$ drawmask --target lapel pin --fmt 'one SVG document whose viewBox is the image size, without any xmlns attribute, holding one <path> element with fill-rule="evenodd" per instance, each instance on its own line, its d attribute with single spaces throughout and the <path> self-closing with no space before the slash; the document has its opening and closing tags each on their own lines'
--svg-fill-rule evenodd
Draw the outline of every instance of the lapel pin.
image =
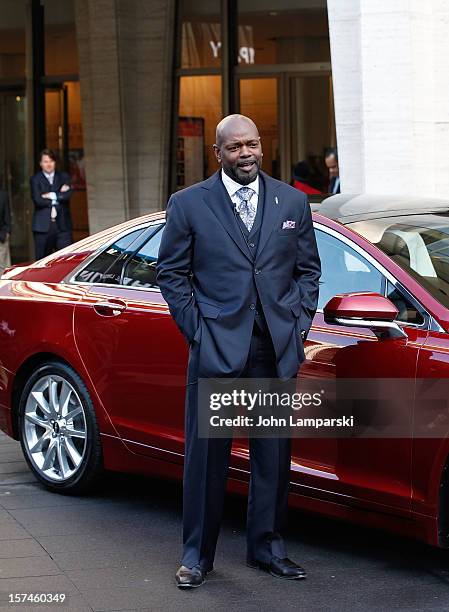
<svg viewBox="0 0 449 612">
<path fill-rule="evenodd" d="M 275 203 L 278 204 L 279 204 L 279 201 L 277 196 L 275 196 Z"/>
</svg>

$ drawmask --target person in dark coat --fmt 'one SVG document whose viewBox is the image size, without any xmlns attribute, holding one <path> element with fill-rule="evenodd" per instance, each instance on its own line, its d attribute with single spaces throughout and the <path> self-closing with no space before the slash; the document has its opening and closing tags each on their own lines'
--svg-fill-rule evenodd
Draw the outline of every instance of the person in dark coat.
<svg viewBox="0 0 449 612">
<path fill-rule="evenodd" d="M 340 193 L 340 178 L 339 173 L 338 152 L 336 147 L 328 147 L 325 152 L 325 163 L 329 173 L 329 185 L 328 189 L 329 193 L 333 195 Z"/>
<path fill-rule="evenodd" d="M 45 149 L 40 153 L 39 160 L 41 170 L 30 178 L 30 187 L 34 208 L 32 223 L 32 229 L 34 236 L 36 261 L 41 258 L 72 243 L 72 224 L 69 204 L 72 192 L 69 175 L 65 172 L 56 171 L 56 154 L 50 149 Z"/>
<path fill-rule="evenodd" d="M 0 276 L 5 269 L 11 265 L 10 255 L 9 240 L 11 230 L 11 220 L 8 193 L 0 188 Z"/>
</svg>

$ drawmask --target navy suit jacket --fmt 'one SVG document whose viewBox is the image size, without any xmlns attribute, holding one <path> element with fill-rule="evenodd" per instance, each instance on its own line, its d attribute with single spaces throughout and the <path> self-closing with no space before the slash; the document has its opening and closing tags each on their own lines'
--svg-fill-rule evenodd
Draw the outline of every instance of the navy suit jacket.
<svg viewBox="0 0 449 612">
<path fill-rule="evenodd" d="M 41 170 L 30 178 L 30 186 L 31 194 L 34 205 L 34 211 L 32 221 L 32 231 L 41 232 L 48 232 L 50 228 L 52 200 L 42 197 L 42 194 L 53 191 L 56 192 L 58 204 L 56 205 L 57 215 L 57 223 L 60 230 L 65 231 L 70 231 L 72 227 L 69 203 L 72 192 L 72 189 L 65 192 L 59 191 L 63 184 L 71 185 L 69 175 L 65 172 L 54 171 L 55 173 L 52 186 Z"/>
<path fill-rule="evenodd" d="M 305 359 L 301 330 L 309 331 L 317 306 L 321 268 L 310 208 L 305 194 L 263 172 L 259 175 L 265 186 L 264 211 L 256 255 L 253 259 L 233 211 L 218 170 L 211 178 L 173 194 L 167 204 L 165 229 L 161 241 L 156 269 L 158 284 L 177 325 L 189 343 L 199 342 L 198 377 L 238 377 L 243 369 L 248 353 L 254 321 L 257 289 L 275 349 L 278 375 L 282 380 L 296 375 L 300 364 Z"/>
</svg>

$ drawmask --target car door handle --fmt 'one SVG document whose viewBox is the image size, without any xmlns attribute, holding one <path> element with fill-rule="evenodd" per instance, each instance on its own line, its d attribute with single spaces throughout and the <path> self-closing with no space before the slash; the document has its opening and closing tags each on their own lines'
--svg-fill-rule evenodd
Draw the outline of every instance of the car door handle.
<svg viewBox="0 0 449 612">
<path fill-rule="evenodd" d="M 102 316 L 108 316 L 108 317 L 120 315 L 126 308 L 126 304 L 122 302 L 110 302 L 106 301 L 104 302 L 99 302 L 95 303 L 93 307 L 96 313 Z"/>
</svg>

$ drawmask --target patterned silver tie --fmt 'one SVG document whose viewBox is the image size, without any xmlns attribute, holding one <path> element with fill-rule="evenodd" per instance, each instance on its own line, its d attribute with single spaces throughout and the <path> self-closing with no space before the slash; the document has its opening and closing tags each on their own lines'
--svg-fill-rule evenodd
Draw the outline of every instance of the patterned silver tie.
<svg viewBox="0 0 449 612">
<path fill-rule="evenodd" d="M 240 201 L 235 205 L 238 211 L 242 220 L 249 231 L 251 230 L 256 214 L 257 209 L 257 205 L 250 202 L 250 200 L 254 193 L 257 193 L 251 188 L 247 187 L 243 187 L 235 192 Z"/>
</svg>

